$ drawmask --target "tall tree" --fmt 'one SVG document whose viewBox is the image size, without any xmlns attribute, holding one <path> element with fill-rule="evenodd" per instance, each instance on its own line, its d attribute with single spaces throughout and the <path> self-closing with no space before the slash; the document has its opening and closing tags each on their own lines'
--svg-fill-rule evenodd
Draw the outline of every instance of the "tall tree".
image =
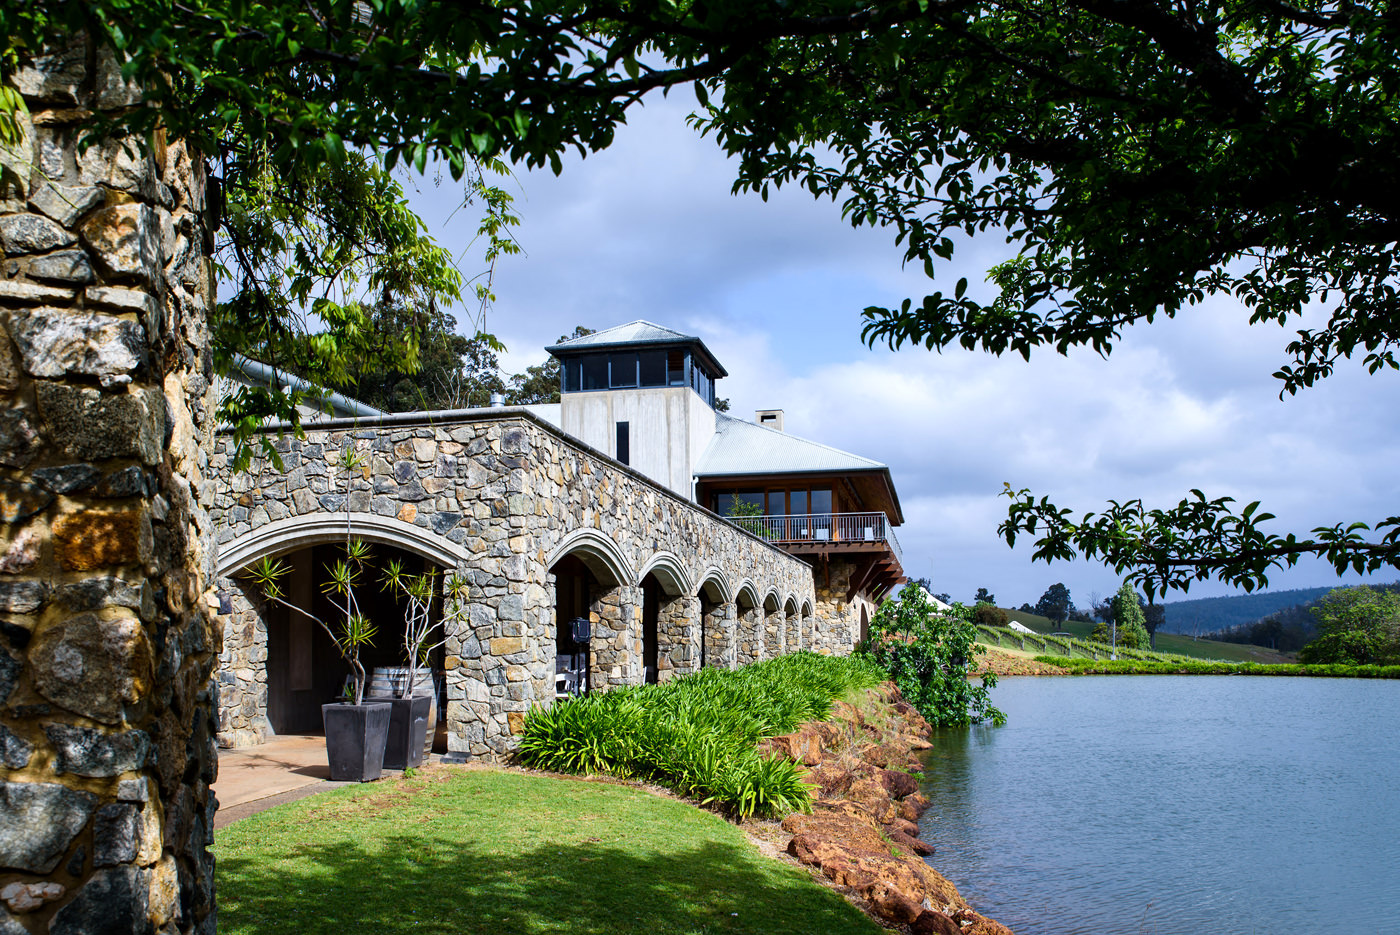
<svg viewBox="0 0 1400 935">
<path fill-rule="evenodd" d="M 995 605 L 996 601 L 995 596 L 984 587 L 979 587 L 976 592 L 973 602 L 978 604 L 983 603 L 991 604 Z"/>
<path fill-rule="evenodd" d="M 1386 665 L 1400 664 L 1400 595 L 1391 590 L 1363 586 L 1334 589 L 1315 605 L 1312 612 L 1317 621 L 1319 635 L 1299 652 L 1300 661 L 1311 663 L 1371 664 Z"/>
<path fill-rule="evenodd" d="M 1048 588 L 1041 597 L 1035 606 L 1034 612 L 1049 619 L 1056 624 L 1061 624 L 1068 618 L 1073 606 L 1069 589 L 1062 583 L 1056 583 Z"/>
</svg>

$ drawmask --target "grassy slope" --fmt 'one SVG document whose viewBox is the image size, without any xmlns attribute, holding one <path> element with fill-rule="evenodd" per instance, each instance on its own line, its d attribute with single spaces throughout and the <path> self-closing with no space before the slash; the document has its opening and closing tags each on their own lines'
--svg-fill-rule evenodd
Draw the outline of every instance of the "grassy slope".
<svg viewBox="0 0 1400 935">
<path fill-rule="evenodd" d="M 1292 656 L 1271 651 L 1261 647 L 1204 640 L 1194 640 L 1188 636 L 1158 632 L 1156 639 L 1155 652 L 1183 655 L 1196 658 L 1237 662 L 1279 663 L 1296 661 Z M 1057 627 L 1047 618 L 1014 610 L 1007 610 L 1009 617 L 1041 633 L 1067 632 L 1081 639 L 1088 639 L 1094 624 L 1068 621 L 1062 627 Z"/>
<path fill-rule="evenodd" d="M 694 806 L 618 785 L 534 776 L 501 770 L 433 767 L 412 778 L 336 790 L 265 812 L 221 830 L 215 846 L 222 935 L 342 935 L 346 933 L 542 933 L 672 935 L 821 932 L 836 935 L 876 935 L 880 931 L 862 913 L 794 867 L 761 856 L 738 828 Z"/>
</svg>

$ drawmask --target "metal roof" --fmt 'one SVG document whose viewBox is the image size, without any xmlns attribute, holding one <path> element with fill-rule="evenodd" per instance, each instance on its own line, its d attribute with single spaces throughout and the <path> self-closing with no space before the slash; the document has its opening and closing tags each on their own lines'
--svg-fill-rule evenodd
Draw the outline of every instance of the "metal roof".
<svg viewBox="0 0 1400 935">
<path fill-rule="evenodd" d="M 884 464 L 825 445 L 716 412 L 716 433 L 695 467 L 696 476 L 763 474 L 889 470 Z"/>
<path fill-rule="evenodd" d="M 602 349 L 684 344 L 698 348 L 706 361 L 720 377 L 728 376 L 727 372 L 698 336 L 687 335 L 644 320 L 637 320 L 622 325 L 574 338 L 546 347 L 547 351 L 555 356 Z"/>
</svg>

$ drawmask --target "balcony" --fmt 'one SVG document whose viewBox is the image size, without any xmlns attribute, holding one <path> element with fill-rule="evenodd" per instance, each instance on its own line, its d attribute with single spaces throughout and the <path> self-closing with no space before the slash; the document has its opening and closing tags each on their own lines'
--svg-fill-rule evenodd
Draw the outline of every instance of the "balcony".
<svg viewBox="0 0 1400 935">
<path fill-rule="evenodd" d="M 902 550 L 885 513 L 881 512 L 839 513 L 729 517 L 730 522 L 779 546 L 788 547 L 797 546 L 791 551 L 863 551 L 876 548 L 889 550 L 902 565 Z"/>
</svg>

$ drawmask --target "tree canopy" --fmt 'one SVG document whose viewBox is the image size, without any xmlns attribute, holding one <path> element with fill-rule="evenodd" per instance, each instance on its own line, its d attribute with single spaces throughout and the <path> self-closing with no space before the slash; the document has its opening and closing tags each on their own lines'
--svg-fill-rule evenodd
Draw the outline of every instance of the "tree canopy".
<svg viewBox="0 0 1400 935">
<path fill-rule="evenodd" d="M 10 40 L 3 69 L 57 40 L 85 33 L 116 54 L 125 74 L 149 88 L 148 101 L 91 128 L 142 140 L 161 127 L 229 166 L 222 183 L 231 191 L 266 170 L 296 180 L 365 155 L 424 171 L 433 159 L 464 180 L 494 159 L 560 170 L 566 148 L 585 153 L 608 146 L 628 109 L 650 91 L 692 83 L 702 104 L 694 123 L 739 160 L 738 188 L 760 191 L 791 183 L 840 202 L 851 223 L 892 227 L 906 260 L 942 279 L 961 235 L 1003 237 L 1007 252 L 987 273 L 992 294 L 959 281 L 895 308 L 866 308 L 867 341 L 1020 353 L 1085 347 L 1107 355 L 1126 326 L 1170 316 L 1213 295 L 1237 299 L 1252 323 L 1294 324 L 1311 305 L 1324 310 L 1323 324 L 1297 330 L 1277 371 L 1282 395 L 1311 386 L 1353 355 L 1372 371 L 1395 368 L 1400 216 L 1396 160 L 1400 24 L 1383 2 L 1012 0 L 792 0 L 779 4 L 713 0 L 703 5 L 590 2 L 463 4 L 446 0 L 197 0 L 179 5 L 143 0 L 48 1 L 0 6 L 0 23 Z M 1269 513 L 1196 491 L 1172 509 L 1151 509 L 1132 499 L 1083 517 L 1010 487 L 1004 539 L 1036 535 L 1036 559 L 1095 558 L 1127 573 L 1150 594 L 1213 577 L 1248 588 L 1266 584 L 1268 571 L 1316 553 L 1340 570 L 1400 566 L 1400 517 L 1315 529 L 1309 538 L 1264 532 Z"/>
<path fill-rule="evenodd" d="M 1400 663 L 1400 595 L 1393 590 L 1363 586 L 1333 589 L 1311 609 L 1318 625 L 1319 635 L 1299 652 L 1299 660 L 1305 663 L 1337 663 L 1357 665 L 1391 665 Z"/>
</svg>

